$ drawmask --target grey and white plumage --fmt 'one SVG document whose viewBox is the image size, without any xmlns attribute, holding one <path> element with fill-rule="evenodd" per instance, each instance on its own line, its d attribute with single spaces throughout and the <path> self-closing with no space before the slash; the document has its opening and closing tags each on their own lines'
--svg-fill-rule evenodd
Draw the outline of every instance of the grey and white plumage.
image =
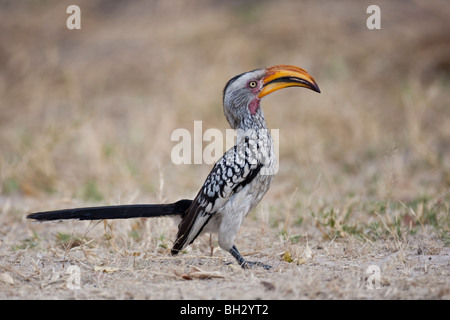
<svg viewBox="0 0 450 320">
<path fill-rule="evenodd" d="M 42 220 L 77 219 L 108 219 L 173 215 L 182 216 L 178 228 L 178 233 L 171 252 L 175 254 L 190 244 L 201 234 L 205 232 L 217 233 L 219 245 L 222 249 L 231 253 L 243 268 L 258 264 L 266 269 L 270 266 L 247 261 L 241 256 L 234 243 L 235 238 L 245 217 L 259 203 L 270 187 L 277 167 L 273 141 L 266 124 L 263 111 L 260 106 L 260 99 L 273 91 L 292 86 L 304 87 L 320 92 L 313 78 L 304 70 L 294 66 L 282 65 L 263 69 L 259 69 L 241 74 L 231 79 L 224 88 L 223 97 L 224 114 L 231 127 L 237 131 L 236 144 L 224 154 L 214 166 L 196 196 L 193 200 L 181 200 L 172 204 L 154 205 L 129 205 L 71 209 L 34 213 L 26 216 L 31 219 Z"/>
<path fill-rule="evenodd" d="M 275 165 L 276 160 L 273 141 L 267 128 L 262 109 L 258 106 L 253 115 L 248 106 L 255 100 L 259 105 L 259 99 L 254 89 L 247 86 L 248 81 L 256 80 L 259 86 L 266 70 L 256 70 L 241 75 L 230 80 L 224 90 L 224 112 L 231 127 L 237 130 L 236 144 L 222 156 L 220 160 L 216 163 L 183 219 L 179 225 L 179 231 L 172 252 L 176 253 L 194 241 L 197 236 L 204 232 L 218 233 L 219 246 L 224 250 L 229 251 L 233 248 L 235 238 L 245 217 L 257 205 L 268 190 L 273 179 L 273 174 L 268 174 Z"/>
</svg>

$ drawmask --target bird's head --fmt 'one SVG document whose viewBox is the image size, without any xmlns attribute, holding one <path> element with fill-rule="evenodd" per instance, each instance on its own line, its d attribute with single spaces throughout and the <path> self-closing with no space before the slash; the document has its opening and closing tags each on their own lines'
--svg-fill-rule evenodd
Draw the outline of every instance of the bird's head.
<svg viewBox="0 0 450 320">
<path fill-rule="evenodd" d="M 225 116 L 233 129 L 240 128 L 246 120 L 251 122 L 253 117 L 261 115 L 260 106 L 260 99 L 269 94 L 282 88 L 293 87 L 304 87 L 320 93 L 320 90 L 313 78 L 304 70 L 296 66 L 284 65 L 279 65 L 263 69 L 259 69 L 244 73 L 234 77 L 228 82 L 224 89 L 223 103 Z"/>
</svg>

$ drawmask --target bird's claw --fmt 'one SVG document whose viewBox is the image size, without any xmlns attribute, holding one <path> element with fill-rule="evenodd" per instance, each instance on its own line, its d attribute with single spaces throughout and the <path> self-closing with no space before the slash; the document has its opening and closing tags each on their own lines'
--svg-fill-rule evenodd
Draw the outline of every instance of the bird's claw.
<svg viewBox="0 0 450 320">
<path fill-rule="evenodd" d="M 243 269 L 247 269 L 252 268 L 256 266 L 261 267 L 266 270 L 270 270 L 272 267 L 272 266 L 264 264 L 260 262 L 249 261 L 245 261 L 241 266 Z"/>
<path fill-rule="evenodd" d="M 260 262 L 248 261 L 244 261 L 240 266 L 244 269 L 250 269 L 254 267 L 262 267 L 263 269 L 268 270 L 272 269 L 272 266 L 264 264 Z M 229 262 L 225 264 L 227 265 L 231 265 L 233 263 Z"/>
</svg>

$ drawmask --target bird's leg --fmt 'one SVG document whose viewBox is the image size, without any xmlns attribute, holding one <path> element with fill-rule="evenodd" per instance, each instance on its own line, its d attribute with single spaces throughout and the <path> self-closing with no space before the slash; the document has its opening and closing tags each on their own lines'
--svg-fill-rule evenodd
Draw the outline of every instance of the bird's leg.
<svg viewBox="0 0 450 320">
<path fill-rule="evenodd" d="M 237 260 L 239 264 L 243 269 L 247 269 L 252 267 L 254 266 L 258 266 L 262 267 L 266 270 L 268 270 L 272 268 L 271 266 L 263 264 L 264 263 L 258 262 L 254 262 L 245 260 L 239 252 L 236 246 L 234 244 L 230 251 L 229 251 L 233 257 Z"/>
<path fill-rule="evenodd" d="M 214 253 L 214 248 L 212 242 L 212 233 L 210 233 L 209 241 L 210 247 L 210 256 L 213 257 Z"/>
</svg>

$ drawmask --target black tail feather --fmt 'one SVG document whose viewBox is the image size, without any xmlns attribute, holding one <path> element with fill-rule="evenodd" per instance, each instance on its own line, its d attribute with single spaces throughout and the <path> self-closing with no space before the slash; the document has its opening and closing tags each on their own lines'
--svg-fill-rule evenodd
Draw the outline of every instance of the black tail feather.
<svg viewBox="0 0 450 320">
<path fill-rule="evenodd" d="M 28 219 L 41 220 L 41 221 L 60 220 L 70 219 L 89 220 L 116 219 L 125 219 L 141 217 L 154 217 L 176 215 L 183 215 L 192 203 L 192 200 L 184 199 L 170 204 L 147 204 L 125 205 L 91 207 L 68 209 L 33 213 L 26 216 Z"/>
</svg>

